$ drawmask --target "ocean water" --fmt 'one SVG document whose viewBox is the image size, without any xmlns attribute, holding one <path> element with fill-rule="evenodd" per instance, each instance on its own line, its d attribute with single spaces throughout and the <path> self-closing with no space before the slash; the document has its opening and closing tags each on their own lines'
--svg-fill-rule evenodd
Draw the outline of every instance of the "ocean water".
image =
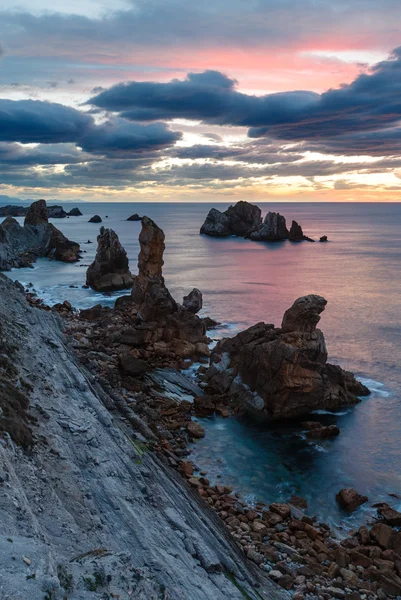
<svg viewBox="0 0 401 600">
<path fill-rule="evenodd" d="M 84 289 L 86 267 L 94 258 L 99 225 L 87 223 L 93 213 L 103 217 L 103 225 L 115 229 L 128 253 L 132 272 L 136 272 L 140 223 L 125 221 L 134 212 L 152 217 L 166 231 L 165 274 L 167 286 L 178 301 L 195 286 L 202 290 L 204 301 L 203 313 L 224 323 L 215 336 L 231 335 L 259 321 L 280 324 L 284 312 L 297 297 L 311 293 L 323 295 L 329 302 L 319 325 L 325 334 L 330 360 L 357 374 L 372 389 L 372 394 L 353 409 L 339 414 L 319 414 L 314 417 L 325 423 L 337 423 L 342 432 L 337 439 L 315 443 L 307 441 L 297 423 L 267 427 L 249 419 L 203 419 L 207 434 L 193 449 L 194 459 L 200 469 L 207 470 L 212 480 L 222 479 L 232 484 L 249 500 L 275 501 L 284 500 L 293 492 L 309 500 L 311 512 L 339 526 L 350 527 L 370 517 L 373 512 L 369 504 L 348 518 L 337 509 L 335 494 L 340 488 L 350 486 L 367 495 L 372 503 L 383 499 L 401 509 L 401 501 L 387 494 L 401 494 L 401 204 L 342 204 L 260 203 L 262 211 L 279 210 L 290 221 L 295 218 L 311 238 L 328 235 L 329 243 L 260 243 L 235 238 L 217 239 L 199 235 L 199 229 L 212 204 L 79 203 L 83 216 L 53 221 L 70 238 L 80 243 L 85 252 L 80 263 L 69 265 L 40 259 L 33 268 L 13 271 L 8 275 L 26 284 L 31 282 L 38 294 L 50 303 L 68 300 L 81 309 L 97 303 L 112 305 L 117 294 L 103 295 Z"/>
</svg>

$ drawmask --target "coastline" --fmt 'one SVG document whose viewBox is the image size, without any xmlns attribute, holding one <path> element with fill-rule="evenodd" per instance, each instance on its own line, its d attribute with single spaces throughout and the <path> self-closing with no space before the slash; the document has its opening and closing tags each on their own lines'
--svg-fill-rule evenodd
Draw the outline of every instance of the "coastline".
<svg viewBox="0 0 401 600">
<path fill-rule="evenodd" d="M 186 399 L 180 403 L 164 395 L 157 383 L 161 381 L 163 371 L 143 390 L 127 393 L 112 376 L 107 362 L 114 359 L 101 350 L 104 340 L 96 329 L 96 321 L 86 321 L 72 311 L 72 306 L 65 304 L 54 308 L 64 316 L 69 343 L 79 358 L 91 372 L 106 394 L 115 399 L 118 410 L 130 427 L 152 438 L 152 449 L 187 481 L 186 493 L 191 490 L 214 510 L 245 556 L 269 574 L 270 579 L 279 583 L 281 588 L 293 590 L 295 599 L 321 597 L 378 598 L 379 583 L 366 580 L 362 576 L 367 568 L 373 565 L 373 560 L 368 556 L 372 543 L 376 553 L 378 547 L 373 539 L 366 544 L 366 560 L 362 559 L 360 535 L 367 528 L 361 527 L 357 533 L 341 540 L 331 533 L 330 528 L 315 517 L 310 518 L 301 498 L 293 498 L 291 503 L 274 503 L 268 508 L 260 502 L 251 507 L 222 482 L 212 486 L 208 480 L 206 472 L 197 473 L 192 463 L 188 442 L 204 434 L 198 427 L 191 428 L 194 405 Z M 171 361 L 167 360 L 159 365 L 159 370 L 171 366 Z M 379 548 L 380 557 L 386 551 Z"/>
</svg>

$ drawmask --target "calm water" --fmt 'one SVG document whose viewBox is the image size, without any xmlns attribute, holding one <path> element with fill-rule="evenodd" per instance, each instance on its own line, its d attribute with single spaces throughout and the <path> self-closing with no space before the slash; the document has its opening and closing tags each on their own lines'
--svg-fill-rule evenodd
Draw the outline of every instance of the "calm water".
<svg viewBox="0 0 401 600">
<path fill-rule="evenodd" d="M 343 486 L 354 486 L 374 502 L 384 498 L 397 507 L 397 501 L 387 496 L 389 492 L 401 493 L 401 293 L 400 263 L 401 255 L 401 204 L 260 204 L 262 211 L 279 210 L 290 222 L 293 217 L 301 223 L 306 234 L 315 238 L 328 234 L 330 243 L 266 244 L 233 238 L 215 239 L 199 235 L 199 228 L 212 204 L 92 204 L 77 204 L 85 216 L 53 221 L 68 237 L 80 243 L 86 252 L 81 263 L 67 265 L 40 259 L 34 268 L 12 272 L 10 276 L 25 283 L 32 282 L 38 293 L 51 303 L 68 299 L 77 307 L 87 307 L 99 302 L 112 305 L 115 296 L 105 296 L 80 288 L 85 281 L 86 267 L 94 258 L 96 243 L 85 245 L 88 239 L 95 243 L 99 225 L 86 222 L 95 213 L 105 217 L 102 224 L 116 230 L 129 256 L 132 271 L 136 272 L 140 223 L 124 221 L 132 213 L 146 214 L 155 220 L 166 232 L 165 277 L 170 290 L 178 300 L 194 286 L 203 291 L 205 313 L 225 323 L 218 335 L 230 334 L 260 321 L 280 323 L 284 311 L 301 295 L 315 292 L 324 296 L 329 302 L 321 322 L 331 359 L 362 377 L 375 392 L 347 414 L 318 416 L 326 422 L 337 422 L 342 431 L 338 439 L 313 444 L 296 435 L 300 430 L 294 427 L 267 429 L 245 419 L 204 419 L 207 435 L 194 448 L 195 459 L 200 468 L 208 471 L 212 479 L 220 475 L 250 499 L 255 498 L 268 502 L 287 498 L 291 492 L 308 498 L 313 512 L 326 519 L 351 524 L 369 515 L 369 506 L 348 520 L 337 511 L 334 495 Z"/>
</svg>

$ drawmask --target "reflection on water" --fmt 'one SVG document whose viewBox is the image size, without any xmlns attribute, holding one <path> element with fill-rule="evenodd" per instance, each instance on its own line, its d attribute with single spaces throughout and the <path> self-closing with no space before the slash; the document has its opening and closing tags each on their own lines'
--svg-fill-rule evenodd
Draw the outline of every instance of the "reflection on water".
<svg viewBox="0 0 401 600">
<path fill-rule="evenodd" d="M 283 313 L 298 296 L 316 292 L 326 297 L 328 304 L 321 321 L 331 360 L 358 374 L 373 391 L 373 395 L 351 410 L 337 415 L 320 414 L 316 417 L 328 423 L 337 422 L 342 432 L 337 438 L 315 444 L 302 437 L 294 437 L 293 426 L 265 429 L 248 420 L 207 419 L 207 436 L 196 445 L 196 460 L 207 471 L 223 475 L 247 495 L 270 501 L 297 492 L 308 499 L 314 511 L 323 516 L 330 514 L 340 519 L 334 497 L 340 487 L 353 486 L 376 502 L 390 492 L 401 493 L 400 447 L 401 409 L 399 394 L 401 386 L 401 280 L 399 273 L 401 254 L 401 204 L 261 204 L 262 211 L 275 210 L 301 223 L 306 234 L 317 239 L 322 235 L 328 235 L 329 243 L 275 244 L 259 243 L 236 238 L 216 239 L 199 235 L 199 229 L 211 205 L 199 204 L 81 204 L 82 217 L 53 221 L 67 236 L 79 242 L 85 251 L 82 263 L 87 264 L 93 260 L 97 244 L 84 244 L 89 239 L 95 243 L 99 227 L 86 221 L 94 214 L 109 215 L 102 224 L 116 230 L 128 254 L 132 272 L 136 272 L 140 223 L 125 221 L 131 213 L 147 214 L 163 228 L 166 234 L 166 248 L 164 272 L 167 284 L 177 301 L 193 287 L 201 288 L 204 298 L 204 313 L 224 323 L 226 327 L 211 334 L 216 338 L 234 333 L 259 321 L 280 324 Z M 85 280 L 86 267 L 40 260 L 35 268 L 12 272 L 11 276 L 26 283 L 31 282 L 51 304 L 66 299 L 79 307 L 87 307 L 99 302 L 112 305 L 117 294 L 106 296 L 81 288 Z"/>
</svg>

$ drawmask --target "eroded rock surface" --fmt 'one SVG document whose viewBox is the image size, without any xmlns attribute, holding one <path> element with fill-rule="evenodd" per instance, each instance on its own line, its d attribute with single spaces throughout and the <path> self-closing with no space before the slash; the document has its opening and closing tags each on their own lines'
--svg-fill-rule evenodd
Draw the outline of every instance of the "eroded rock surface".
<svg viewBox="0 0 401 600">
<path fill-rule="evenodd" d="M 270 419 L 290 418 L 309 413 L 317 409 L 334 410 L 360 402 L 358 396 L 367 395 L 370 391 L 351 374 L 338 366 L 327 363 L 327 351 L 323 333 L 316 327 L 327 302 L 324 298 L 316 295 L 310 295 L 298 299 L 284 315 L 281 328 L 275 328 L 273 324 L 259 323 L 234 337 L 221 340 L 217 345 L 212 355 L 211 365 L 204 376 L 212 393 L 229 394 L 238 406 L 255 410 Z"/>
<path fill-rule="evenodd" d="M 185 309 L 194 314 L 198 313 L 202 309 L 203 301 L 202 294 L 199 289 L 195 288 L 187 295 L 183 299 L 183 305 Z"/>
<path fill-rule="evenodd" d="M 204 223 L 201 228 L 200 233 L 203 234 L 216 237 L 226 237 L 232 235 L 244 237 L 261 224 L 261 210 L 256 206 L 244 201 L 240 201 L 235 205 L 229 207 L 226 211 L 222 212 L 214 208 L 210 210 Z"/>
<path fill-rule="evenodd" d="M 80 249 L 79 244 L 69 240 L 52 224 L 48 222 L 47 208 L 45 200 L 39 200 L 31 205 L 25 217 L 23 228 L 13 217 L 7 217 L 0 227 L 0 270 L 9 270 L 13 268 L 30 266 L 38 257 L 47 257 L 66 262 L 74 262 L 78 260 Z"/>
<path fill-rule="evenodd" d="M 97 291 L 110 291 L 119 290 L 132 287 L 133 279 L 129 269 L 129 264 L 127 255 L 125 250 L 121 244 L 117 235 L 113 230 L 101 227 L 99 236 L 97 237 L 98 245 L 97 251 L 95 259 L 88 269 L 86 276 L 86 284 Z"/>
<path fill-rule="evenodd" d="M 286 219 L 280 213 L 272 212 L 268 212 L 263 222 L 259 227 L 255 229 L 249 234 L 249 238 L 256 241 L 279 241 L 288 239 L 289 233 L 286 224 Z"/>
<path fill-rule="evenodd" d="M 288 230 L 285 217 L 279 213 L 273 212 L 268 212 L 262 222 L 262 220 L 260 208 L 245 201 L 240 201 L 223 212 L 213 208 L 209 212 L 200 230 L 200 233 L 214 237 L 226 237 L 232 235 L 242 237 L 249 238 L 255 241 L 265 241 L 272 242 L 285 240 L 298 241 L 315 241 L 304 235 L 302 228 L 296 221 L 292 221 L 292 225 L 290 231 Z"/>
</svg>

